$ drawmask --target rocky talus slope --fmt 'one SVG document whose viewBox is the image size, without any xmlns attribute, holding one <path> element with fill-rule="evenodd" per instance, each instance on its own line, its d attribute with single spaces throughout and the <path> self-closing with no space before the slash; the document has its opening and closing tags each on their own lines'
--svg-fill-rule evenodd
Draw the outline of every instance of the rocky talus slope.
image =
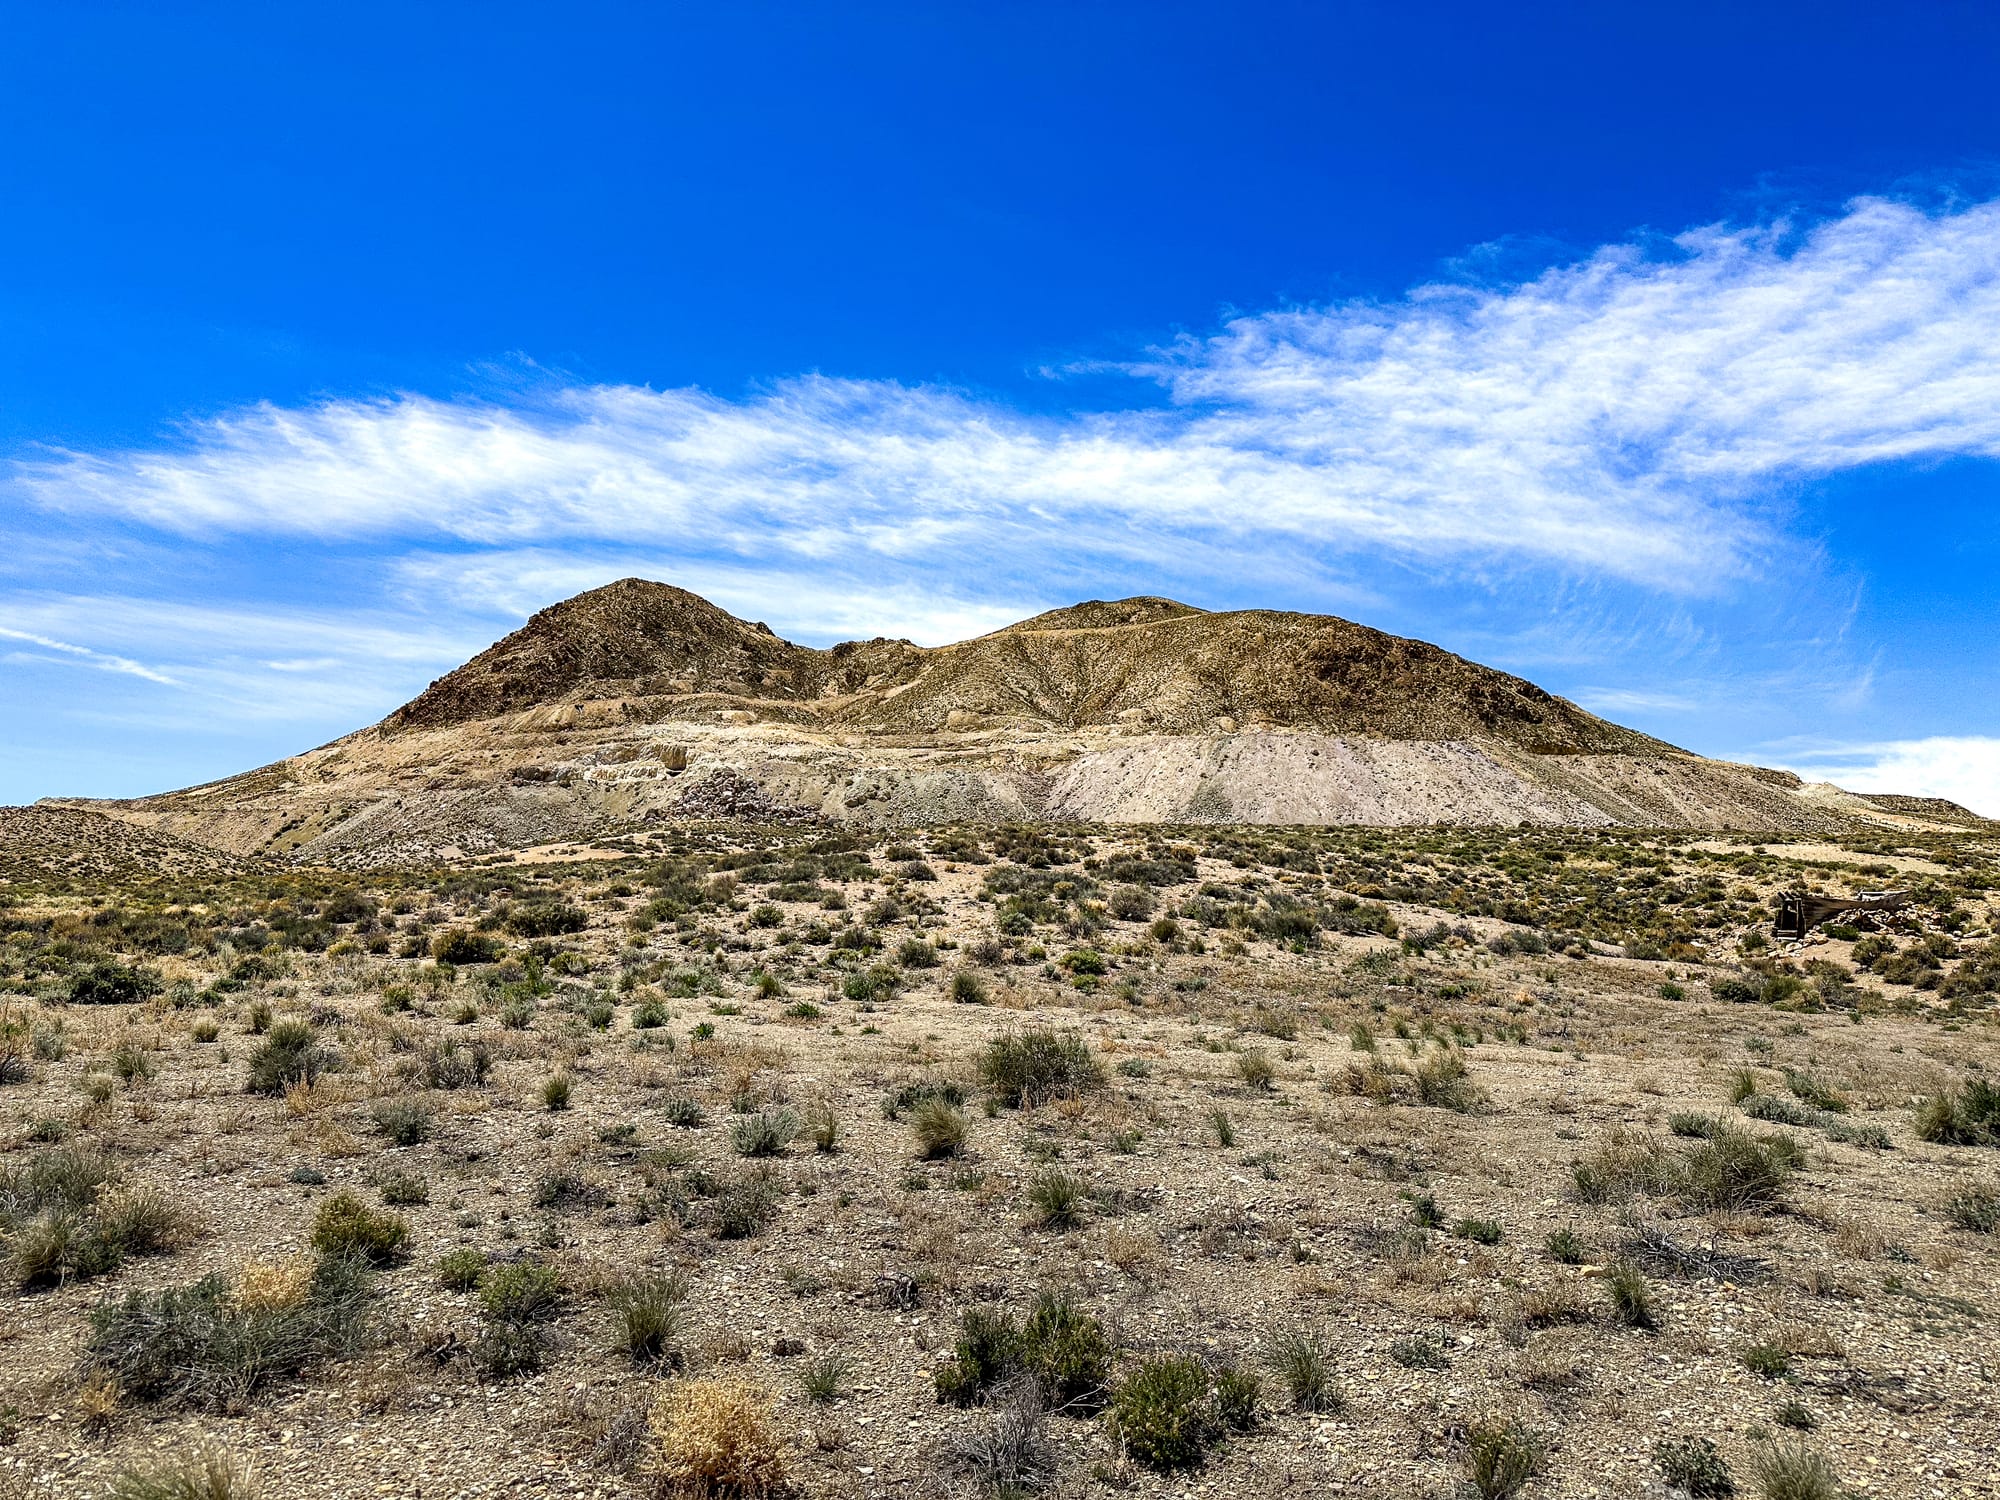
<svg viewBox="0 0 2000 1500">
<path fill-rule="evenodd" d="M 1969 815 L 1914 799 L 1860 798 L 1783 773 L 1705 759 L 1598 718 L 1520 678 L 1335 617 L 1257 610 L 1213 614 L 1157 597 L 1078 604 L 942 649 L 882 638 L 819 649 L 794 644 L 678 588 L 631 578 L 552 606 L 373 727 L 241 777 L 150 798 L 76 805 L 217 849 L 368 865 L 420 861 L 598 835 L 648 821 L 821 819 L 874 826 L 1003 821 L 1631 826 L 1821 832 L 1865 822 L 1927 826 Z"/>
</svg>

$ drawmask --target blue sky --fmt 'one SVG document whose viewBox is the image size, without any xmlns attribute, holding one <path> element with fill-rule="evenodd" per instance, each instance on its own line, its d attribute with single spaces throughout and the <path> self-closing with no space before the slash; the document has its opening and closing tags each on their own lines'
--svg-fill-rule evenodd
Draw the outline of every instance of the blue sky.
<svg viewBox="0 0 2000 1500">
<path fill-rule="evenodd" d="M 0 800 L 152 791 L 239 771 L 367 724 L 545 603 L 629 572 L 677 582 L 810 642 L 881 632 L 943 642 L 1079 597 L 1161 591 L 1211 608 L 1263 605 L 1340 613 L 1505 667 L 1674 743 L 1873 788 L 1938 792 L 2000 812 L 2000 110 L 2000 23 L 1986 6 L 799 5 L 507 7 L 9 7 L 0 96 L 0 696 Z"/>
</svg>

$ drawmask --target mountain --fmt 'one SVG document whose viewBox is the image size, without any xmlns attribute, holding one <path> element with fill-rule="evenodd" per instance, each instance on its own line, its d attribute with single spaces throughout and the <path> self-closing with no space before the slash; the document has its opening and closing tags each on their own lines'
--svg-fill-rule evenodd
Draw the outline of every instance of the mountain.
<svg viewBox="0 0 2000 1500">
<path fill-rule="evenodd" d="M 224 782 L 131 801 L 72 804 L 226 851 L 362 864 L 420 861 L 589 837 L 651 823 L 727 818 L 821 820 L 884 826 L 974 821 L 1065 821 L 1627 826 L 1814 832 L 1866 822 L 1928 826 L 1955 816 L 1920 799 L 1860 798 L 1780 772 L 1705 759 L 1599 718 L 1523 679 L 1337 617 L 1264 610 L 1209 612 L 1159 597 L 1085 602 L 944 648 L 879 637 L 820 649 L 795 644 L 677 587 L 630 578 L 553 605 L 367 730 Z"/>
</svg>

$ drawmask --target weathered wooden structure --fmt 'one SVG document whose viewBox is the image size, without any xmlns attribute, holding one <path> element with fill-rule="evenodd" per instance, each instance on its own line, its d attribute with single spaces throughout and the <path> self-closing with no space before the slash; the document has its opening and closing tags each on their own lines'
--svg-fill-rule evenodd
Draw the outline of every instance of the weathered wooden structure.
<svg viewBox="0 0 2000 1500">
<path fill-rule="evenodd" d="M 1812 928 L 1837 916 L 1856 911 L 1897 911 L 1907 904 L 1909 893 L 1905 891 L 1864 891 L 1853 897 L 1839 898 L 1822 896 L 1799 891 L 1783 892 L 1779 898 L 1779 912 L 1773 927 L 1774 935 L 1780 938 L 1803 938 Z"/>
</svg>

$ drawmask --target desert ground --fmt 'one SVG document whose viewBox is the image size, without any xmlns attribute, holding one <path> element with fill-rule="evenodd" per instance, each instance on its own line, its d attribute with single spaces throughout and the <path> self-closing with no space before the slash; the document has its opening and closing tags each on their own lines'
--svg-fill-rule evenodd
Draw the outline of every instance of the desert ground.
<svg viewBox="0 0 2000 1500">
<path fill-rule="evenodd" d="M 1761 836 L 1579 830 L 986 827 L 883 834 L 715 823 L 407 870 L 327 871 L 222 855 L 77 812 L 22 810 L 0 834 L 0 1496 L 248 1496 L 1705 1496 L 2000 1496 L 2000 1090 L 1995 1089 L 2000 839 L 1887 831 L 1790 845 Z M 1911 905 L 1781 945 L 1768 936 L 1777 892 L 1908 889 Z"/>
</svg>

